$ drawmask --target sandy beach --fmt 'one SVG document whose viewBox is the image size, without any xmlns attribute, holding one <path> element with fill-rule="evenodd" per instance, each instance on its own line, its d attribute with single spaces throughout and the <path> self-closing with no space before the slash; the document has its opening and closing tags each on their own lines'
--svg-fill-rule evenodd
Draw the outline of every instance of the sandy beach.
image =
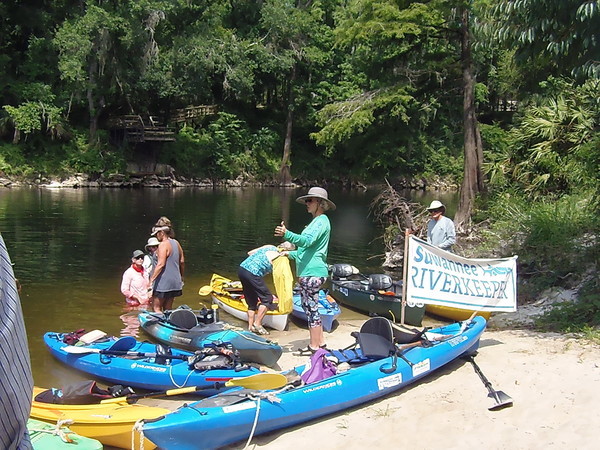
<svg viewBox="0 0 600 450">
<path fill-rule="evenodd" d="M 476 361 L 496 391 L 502 391 L 513 399 L 514 406 L 496 411 L 488 411 L 494 402 L 488 395 L 487 389 L 468 361 L 458 360 L 416 384 L 376 401 L 291 428 L 253 438 L 248 448 L 267 448 L 271 449 L 323 447 L 331 449 L 401 448 L 407 446 L 414 449 L 442 448 L 447 449 L 530 449 L 546 447 L 560 449 L 566 448 L 585 449 L 597 448 L 596 442 L 600 421 L 600 346 L 561 335 L 536 333 L 523 330 L 494 329 L 494 318 L 482 338 Z M 303 362 L 308 358 L 292 355 L 295 349 L 307 343 L 308 330 L 272 332 L 272 337 L 286 348 L 279 365 L 284 369 Z M 364 320 L 353 319 L 341 322 L 335 331 L 326 335 L 330 348 L 342 348 L 353 341 L 349 334 L 359 329 Z M 246 443 L 241 442 L 228 449 L 242 449 Z"/>
</svg>

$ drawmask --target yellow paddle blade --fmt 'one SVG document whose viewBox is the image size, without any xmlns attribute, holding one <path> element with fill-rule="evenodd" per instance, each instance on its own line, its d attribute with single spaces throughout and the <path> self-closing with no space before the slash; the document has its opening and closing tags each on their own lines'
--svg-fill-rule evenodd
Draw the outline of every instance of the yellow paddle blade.
<svg viewBox="0 0 600 450">
<path fill-rule="evenodd" d="M 202 286 L 199 291 L 199 295 L 203 296 L 207 296 L 211 294 L 213 291 L 212 287 L 208 285 L 204 285 L 206 286 Z"/>
<path fill-rule="evenodd" d="M 242 378 L 234 379 L 227 381 L 224 385 L 229 387 L 234 386 L 238 386 L 250 389 L 256 389 L 260 390 L 271 389 L 275 389 L 287 385 L 287 379 L 284 375 L 275 373 L 274 374 L 268 373 L 263 374 L 258 374 Z"/>
</svg>

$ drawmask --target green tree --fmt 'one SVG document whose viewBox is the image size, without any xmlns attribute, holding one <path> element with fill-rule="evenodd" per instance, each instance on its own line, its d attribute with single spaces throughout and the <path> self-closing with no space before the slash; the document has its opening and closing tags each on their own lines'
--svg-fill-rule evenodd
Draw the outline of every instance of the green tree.
<svg viewBox="0 0 600 450">
<path fill-rule="evenodd" d="M 119 51 L 118 41 L 127 33 L 127 25 L 123 18 L 88 1 L 82 14 L 62 23 L 55 35 L 54 42 L 59 52 L 59 61 L 58 66 L 61 74 L 61 78 L 67 82 L 75 96 L 82 94 L 86 97 L 89 117 L 89 134 L 90 142 L 95 141 L 98 128 L 98 120 L 109 99 L 107 96 L 117 87 L 120 74 L 120 67 L 118 62 L 123 56 Z"/>
<path fill-rule="evenodd" d="M 501 0 L 492 8 L 492 21 L 487 24 L 488 30 L 492 32 L 496 40 L 516 49 L 517 60 L 523 64 L 533 65 L 537 72 L 537 80 L 543 79 L 549 74 L 573 76 L 580 79 L 591 77 L 600 78 L 600 43 L 598 39 L 598 29 L 600 29 L 600 6 L 596 0 Z"/>
</svg>

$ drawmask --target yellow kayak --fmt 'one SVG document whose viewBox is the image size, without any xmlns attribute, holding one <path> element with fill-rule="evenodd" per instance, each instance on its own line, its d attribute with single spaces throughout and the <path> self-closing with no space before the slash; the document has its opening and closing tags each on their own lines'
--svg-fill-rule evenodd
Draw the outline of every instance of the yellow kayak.
<svg viewBox="0 0 600 450">
<path fill-rule="evenodd" d="M 248 307 L 243 297 L 242 286 L 240 281 L 233 281 L 217 274 L 213 274 L 211 280 L 210 287 L 203 287 L 198 294 L 205 295 L 211 294 L 214 303 L 229 314 L 243 321 L 247 321 L 248 317 L 247 313 Z M 282 314 L 279 309 L 268 311 L 263 320 L 263 325 L 276 330 L 283 331 L 287 325 L 289 314 Z"/>
<path fill-rule="evenodd" d="M 82 436 L 95 439 L 108 446 L 127 448 L 132 448 L 132 435 L 135 440 L 135 448 L 140 448 L 140 434 L 132 429 L 138 420 L 156 418 L 171 412 L 167 409 L 136 404 L 119 403 L 105 404 L 65 405 L 35 401 L 36 396 L 47 390 L 34 386 L 32 406 L 30 417 L 48 423 L 55 424 L 59 421 L 71 420 L 68 426 L 74 432 Z M 144 439 L 144 449 L 152 449 L 156 447 L 150 440 Z"/>
<path fill-rule="evenodd" d="M 426 304 L 426 312 L 443 318 L 458 321 L 465 320 L 470 318 L 474 311 L 470 310 L 439 305 Z M 476 315 L 483 317 L 487 321 L 491 317 L 491 312 L 485 311 L 478 311 Z"/>
</svg>

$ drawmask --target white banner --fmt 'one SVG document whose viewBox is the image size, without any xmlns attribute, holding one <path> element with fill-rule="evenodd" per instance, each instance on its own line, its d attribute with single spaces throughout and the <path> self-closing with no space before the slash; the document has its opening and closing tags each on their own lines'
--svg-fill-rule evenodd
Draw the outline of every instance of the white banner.
<svg viewBox="0 0 600 450">
<path fill-rule="evenodd" d="M 411 235 L 409 239 L 407 265 L 407 277 L 405 284 L 407 302 L 441 305 L 477 311 L 511 312 L 517 309 L 516 286 L 517 277 L 516 270 L 517 256 L 500 259 L 467 259 L 445 251 L 431 245 L 426 242 Z"/>
</svg>

